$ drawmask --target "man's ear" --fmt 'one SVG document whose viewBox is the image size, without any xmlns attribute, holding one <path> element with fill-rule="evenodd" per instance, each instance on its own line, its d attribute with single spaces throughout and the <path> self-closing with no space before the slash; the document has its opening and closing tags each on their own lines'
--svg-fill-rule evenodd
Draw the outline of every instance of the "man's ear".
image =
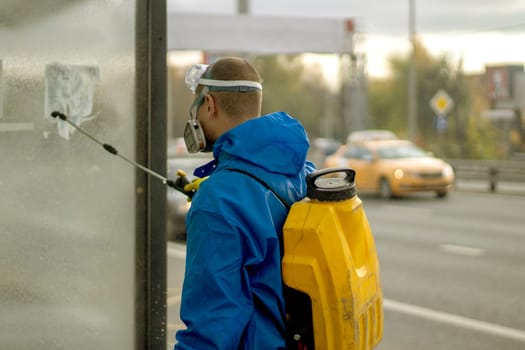
<svg viewBox="0 0 525 350">
<path fill-rule="evenodd" d="M 206 94 L 208 95 L 205 95 L 205 99 L 207 106 L 207 111 L 209 115 L 212 115 L 217 113 L 217 106 L 216 101 L 214 96 L 210 94 Z"/>
</svg>

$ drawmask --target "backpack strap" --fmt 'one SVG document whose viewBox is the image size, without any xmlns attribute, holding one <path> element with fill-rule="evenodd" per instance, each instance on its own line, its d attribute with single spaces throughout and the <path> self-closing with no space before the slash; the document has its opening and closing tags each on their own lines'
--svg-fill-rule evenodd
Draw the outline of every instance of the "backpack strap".
<svg viewBox="0 0 525 350">
<path fill-rule="evenodd" d="M 256 295 L 253 295 L 253 302 L 256 307 L 270 319 L 272 320 L 274 324 L 278 327 L 285 338 L 286 343 L 290 337 L 287 331 L 286 320 L 284 318 L 284 329 L 280 320 L 276 319 L 270 311 L 262 302 Z M 233 168 L 229 168 L 225 170 L 227 170 L 244 174 L 250 177 L 260 183 L 264 187 L 272 192 L 278 200 L 282 203 L 285 208 L 289 211 L 291 206 L 277 193 L 265 182 L 261 179 L 251 173 L 241 169 Z M 282 257 L 284 247 L 282 237 L 279 237 L 279 243 Z M 288 288 L 283 282 L 283 287 L 286 291 Z"/>
<path fill-rule="evenodd" d="M 233 168 L 228 168 L 227 170 L 241 173 L 246 175 L 250 177 L 258 182 L 273 193 L 285 207 L 289 212 L 291 205 L 289 204 L 277 193 L 265 182 L 261 179 L 254 175 L 253 174 L 241 169 Z"/>
</svg>

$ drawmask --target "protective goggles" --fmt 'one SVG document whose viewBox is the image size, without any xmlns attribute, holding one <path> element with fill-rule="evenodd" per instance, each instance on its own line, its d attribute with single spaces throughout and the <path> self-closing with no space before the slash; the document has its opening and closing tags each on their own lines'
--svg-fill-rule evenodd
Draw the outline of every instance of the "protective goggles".
<svg viewBox="0 0 525 350">
<path fill-rule="evenodd" d="M 211 151 L 211 145 L 207 143 L 203 130 L 197 118 L 197 114 L 198 110 L 203 103 L 205 97 L 209 91 L 218 91 L 247 92 L 257 90 L 262 90 L 262 86 L 259 82 L 244 80 L 218 80 L 203 78 L 209 66 L 210 65 L 197 64 L 188 70 L 185 76 L 185 81 L 186 85 L 194 94 L 199 85 L 204 85 L 203 89 L 195 99 L 190 107 L 190 118 L 185 125 L 184 138 L 189 153 L 196 153 L 200 151 Z"/>
</svg>

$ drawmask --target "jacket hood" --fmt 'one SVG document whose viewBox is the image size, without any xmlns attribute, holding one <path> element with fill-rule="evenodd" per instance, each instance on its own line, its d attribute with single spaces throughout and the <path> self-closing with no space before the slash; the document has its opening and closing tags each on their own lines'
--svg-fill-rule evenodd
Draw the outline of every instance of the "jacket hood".
<svg viewBox="0 0 525 350">
<path fill-rule="evenodd" d="M 306 132 L 300 122 L 283 112 L 277 112 L 246 121 L 225 133 L 217 140 L 214 146 L 214 157 L 221 162 L 221 158 L 238 158 L 245 162 L 251 163 L 270 172 L 287 175 L 295 175 L 303 169 L 309 147 L 309 143 Z"/>
</svg>

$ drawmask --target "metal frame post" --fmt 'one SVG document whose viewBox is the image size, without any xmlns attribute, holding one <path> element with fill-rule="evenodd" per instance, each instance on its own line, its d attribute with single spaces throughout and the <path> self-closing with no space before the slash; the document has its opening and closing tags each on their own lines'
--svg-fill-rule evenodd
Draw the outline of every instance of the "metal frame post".
<svg viewBox="0 0 525 350">
<path fill-rule="evenodd" d="M 142 350 L 155 350 L 166 349 L 166 312 L 167 264 L 166 219 L 166 186 L 158 180 L 137 169 L 136 178 L 136 278 L 135 321 L 136 335 L 135 348 Z M 138 163 L 147 165 L 150 169 L 161 174 L 166 174 L 166 84 L 167 78 L 166 1 L 136 0 L 136 93 L 136 155 Z"/>
</svg>

